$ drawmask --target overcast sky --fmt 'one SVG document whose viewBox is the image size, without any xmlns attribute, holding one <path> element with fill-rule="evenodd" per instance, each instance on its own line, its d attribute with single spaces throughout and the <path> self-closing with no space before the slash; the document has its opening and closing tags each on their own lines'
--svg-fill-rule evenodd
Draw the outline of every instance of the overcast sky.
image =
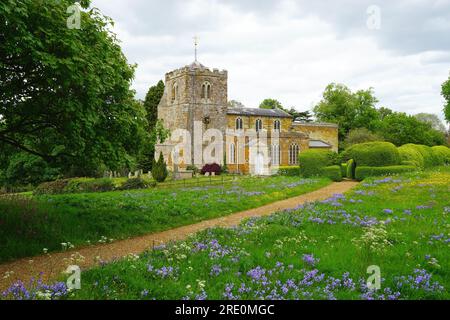
<svg viewBox="0 0 450 320">
<path fill-rule="evenodd" d="M 164 77 L 165 73 L 188 64 L 194 60 L 193 38 L 196 34 L 200 38 L 199 51 L 199 61 L 208 67 L 229 70 L 229 99 L 239 100 L 248 107 L 257 107 L 264 98 L 276 98 L 286 107 L 294 106 L 298 110 L 310 110 L 320 99 L 325 86 L 332 82 L 344 83 L 353 90 L 373 88 L 380 101 L 379 105 L 413 114 L 421 112 L 436 113 L 442 118 L 443 99 L 440 94 L 441 84 L 449 77 L 450 65 L 450 0 L 342 0 L 328 1 L 292 0 L 280 1 L 258 0 L 93 0 L 93 4 L 116 22 L 114 29 L 122 43 L 122 47 L 130 63 L 138 63 L 134 87 L 137 92 L 137 97 L 143 99 L 148 88 Z"/>
</svg>

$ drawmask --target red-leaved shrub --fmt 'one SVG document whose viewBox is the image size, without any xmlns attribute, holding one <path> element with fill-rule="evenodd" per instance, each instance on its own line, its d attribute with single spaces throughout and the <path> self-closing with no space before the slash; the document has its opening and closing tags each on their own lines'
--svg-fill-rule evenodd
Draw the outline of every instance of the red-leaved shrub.
<svg viewBox="0 0 450 320">
<path fill-rule="evenodd" d="M 204 175 L 207 173 L 211 173 L 210 174 L 214 172 L 216 176 L 221 174 L 221 167 L 220 165 L 216 163 L 211 163 L 213 164 L 208 164 L 204 165 L 202 169 L 201 170 L 201 174 Z"/>
</svg>

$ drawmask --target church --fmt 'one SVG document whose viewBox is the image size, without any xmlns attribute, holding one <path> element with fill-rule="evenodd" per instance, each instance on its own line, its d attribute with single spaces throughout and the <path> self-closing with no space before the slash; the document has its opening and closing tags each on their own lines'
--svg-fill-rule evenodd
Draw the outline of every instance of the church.
<svg viewBox="0 0 450 320">
<path fill-rule="evenodd" d="M 156 157 L 162 152 L 170 170 L 183 170 L 193 165 L 200 169 L 206 164 L 215 163 L 226 166 L 230 173 L 261 175 L 273 174 L 281 166 L 298 166 L 298 153 L 311 148 L 320 148 L 338 151 L 338 125 L 329 123 L 303 122 L 295 121 L 291 115 L 279 109 L 243 108 L 231 108 L 228 103 L 228 71 L 208 68 L 196 61 L 191 64 L 165 74 L 165 91 L 158 107 L 158 117 L 171 134 L 167 140 L 156 146 Z"/>
</svg>

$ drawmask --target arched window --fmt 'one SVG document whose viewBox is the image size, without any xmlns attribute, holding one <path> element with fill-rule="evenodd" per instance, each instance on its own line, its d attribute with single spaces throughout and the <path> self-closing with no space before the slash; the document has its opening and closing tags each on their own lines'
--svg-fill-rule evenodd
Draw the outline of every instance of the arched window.
<svg viewBox="0 0 450 320">
<path fill-rule="evenodd" d="M 232 142 L 229 146 L 229 163 L 231 164 L 235 164 L 236 160 L 235 162 L 236 156 L 236 150 L 234 142 L 233 144 Z"/>
<path fill-rule="evenodd" d="M 280 146 L 277 144 L 272 144 L 271 149 L 271 159 L 272 165 L 280 165 Z"/>
<path fill-rule="evenodd" d="M 261 119 L 257 119 L 255 125 L 256 130 L 257 132 L 262 130 L 263 126 L 262 125 L 262 121 Z"/>
<path fill-rule="evenodd" d="M 172 87 L 172 92 L 171 99 L 173 103 L 176 100 L 178 100 L 178 85 L 176 82 Z"/>
<path fill-rule="evenodd" d="M 281 129 L 281 124 L 280 120 L 275 120 L 274 123 L 274 130 L 276 131 L 280 131 Z"/>
<path fill-rule="evenodd" d="M 207 81 L 202 84 L 201 97 L 203 99 L 207 99 L 207 100 L 211 98 L 211 84 Z"/>
<path fill-rule="evenodd" d="M 290 145 L 289 150 L 289 163 L 290 165 L 294 165 L 298 164 L 298 160 L 299 148 L 298 144 L 294 143 Z"/>
<path fill-rule="evenodd" d="M 243 128 L 243 122 L 242 118 L 236 118 L 236 130 L 242 130 Z"/>
</svg>

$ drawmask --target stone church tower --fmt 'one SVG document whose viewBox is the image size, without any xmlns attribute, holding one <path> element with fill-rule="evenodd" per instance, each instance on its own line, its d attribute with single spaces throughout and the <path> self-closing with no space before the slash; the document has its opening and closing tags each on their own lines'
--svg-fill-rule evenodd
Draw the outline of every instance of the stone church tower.
<svg viewBox="0 0 450 320">
<path fill-rule="evenodd" d="M 191 149 L 193 164 L 200 168 L 205 163 L 195 163 L 202 161 L 194 158 L 194 143 L 200 143 L 194 136 L 194 124 L 201 125 L 203 134 L 207 129 L 216 129 L 225 134 L 227 123 L 227 80 L 228 76 L 227 71 L 211 70 L 196 61 L 194 63 L 176 70 L 167 73 L 165 77 L 165 91 L 158 108 L 158 119 L 162 120 L 165 128 L 173 132 L 178 129 L 183 129 L 192 134 Z M 169 167 L 173 167 L 173 148 L 180 141 L 174 141 L 170 138 L 162 144 L 156 146 L 156 157 L 162 151 Z M 208 142 L 203 142 L 204 147 Z"/>
</svg>

